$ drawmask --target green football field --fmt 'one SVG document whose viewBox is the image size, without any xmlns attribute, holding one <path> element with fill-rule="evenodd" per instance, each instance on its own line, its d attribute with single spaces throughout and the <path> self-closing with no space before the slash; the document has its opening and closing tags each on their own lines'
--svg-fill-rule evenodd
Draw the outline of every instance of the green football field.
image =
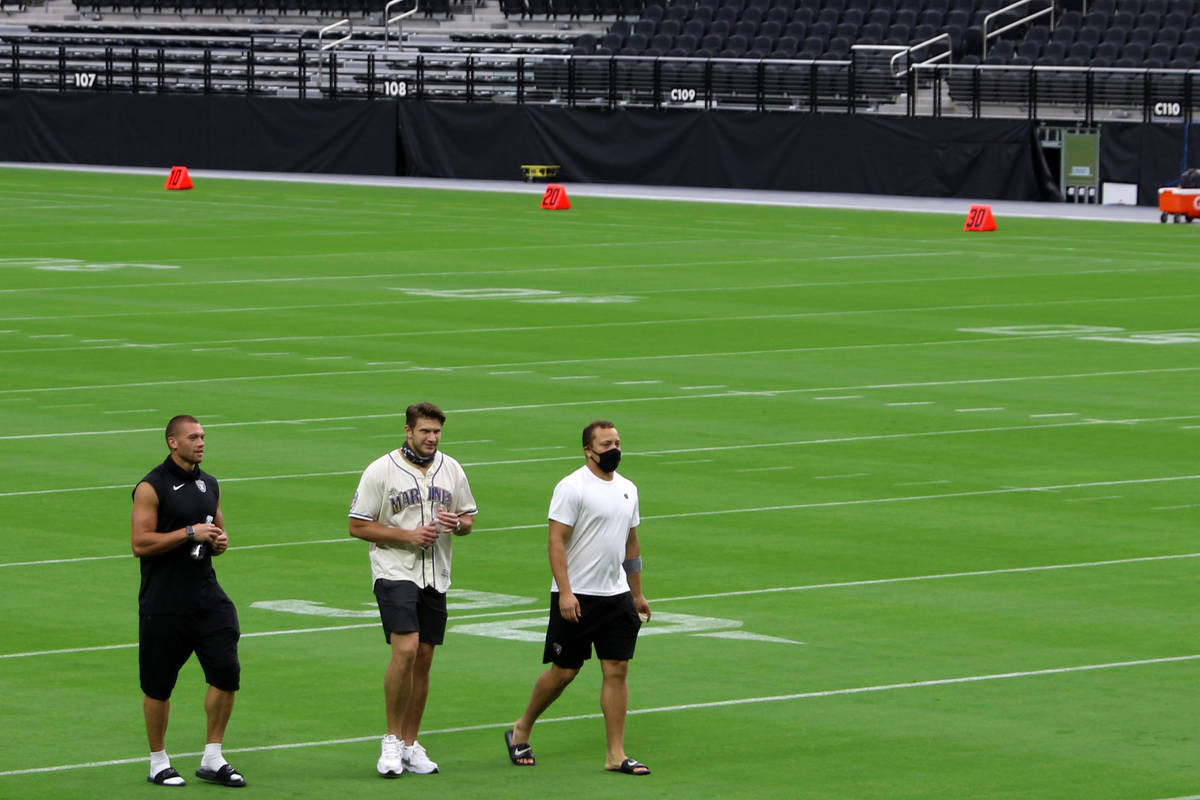
<svg viewBox="0 0 1200 800">
<path fill-rule="evenodd" d="M 138 566 L 129 547 L 130 489 L 166 452 L 161 429 L 172 414 L 194 413 L 208 431 L 204 467 L 219 478 L 231 548 L 215 565 L 242 618 L 242 687 L 224 745 L 258 797 L 588 798 L 1041 798 L 1135 800 L 1200 797 L 1197 442 L 1200 437 L 1200 264 L 1195 227 L 1003 217 L 995 233 L 963 233 L 963 216 L 574 197 L 571 211 L 540 211 L 537 190 L 513 194 L 202 178 L 191 191 L 163 191 L 164 177 L 0 169 L 0 611 L 0 798 L 125 798 L 167 792 L 149 785 L 136 653 Z M 645 585 L 654 614 L 631 665 L 627 752 L 654 769 L 647 779 L 605 773 L 598 665 L 591 662 L 534 731 L 535 769 L 511 766 L 501 736 L 522 711 L 538 673 L 548 588 L 546 510 L 554 482 L 582 463 L 579 431 L 596 417 L 616 421 L 626 454 L 620 471 L 640 485 Z M 404 407 L 428 399 L 448 412 L 442 448 L 465 465 L 481 511 L 472 536 L 456 541 L 450 629 L 438 656 L 421 740 L 443 772 L 385 782 L 374 773 L 383 728 L 382 675 L 389 654 L 377 621 L 365 543 L 348 537 L 346 511 L 363 467 L 402 441 Z M 203 746 L 203 676 L 193 659 L 179 678 L 167 742 L 175 766 L 190 779 Z M 227 791 L 191 779 L 182 796 Z"/>
</svg>

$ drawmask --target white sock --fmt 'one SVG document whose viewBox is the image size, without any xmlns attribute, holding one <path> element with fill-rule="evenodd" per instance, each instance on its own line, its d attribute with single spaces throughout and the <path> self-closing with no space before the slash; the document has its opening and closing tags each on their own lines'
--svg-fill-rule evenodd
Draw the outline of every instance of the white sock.
<svg viewBox="0 0 1200 800">
<path fill-rule="evenodd" d="M 222 743 L 208 743 L 205 747 L 201 763 L 202 768 L 215 771 L 219 769 L 227 763 L 226 759 L 222 755 Z"/>
<path fill-rule="evenodd" d="M 153 751 L 150 754 L 150 772 L 149 777 L 153 778 L 163 770 L 171 767 L 169 756 L 165 750 Z"/>
</svg>

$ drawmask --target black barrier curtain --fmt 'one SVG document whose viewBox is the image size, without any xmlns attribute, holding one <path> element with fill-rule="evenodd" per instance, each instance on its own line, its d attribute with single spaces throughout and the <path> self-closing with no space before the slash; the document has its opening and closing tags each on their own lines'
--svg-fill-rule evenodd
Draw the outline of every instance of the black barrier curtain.
<svg viewBox="0 0 1200 800">
<path fill-rule="evenodd" d="M 399 103 L 400 132 L 406 175 L 480 179 L 520 179 L 522 164 L 558 164 L 563 181 L 589 182 L 1029 200 L 1059 200 L 1031 121 L 920 119 L 835 115 L 766 114 L 749 112 L 621 110 L 613 111 L 521 106 L 510 107 L 409 101 Z"/>
<path fill-rule="evenodd" d="M 0 161 L 96 164 L 158 167 L 176 165 L 212 169 L 386 175 L 397 175 L 396 103 L 232 97 L 105 95 L 20 92 L 0 95 Z"/>
<path fill-rule="evenodd" d="M 1155 124 L 1107 123 L 1101 126 L 1100 147 L 1100 165 L 1102 180 L 1138 184 L 1138 205 L 1158 206 L 1157 188 L 1177 185 L 1179 176 L 1183 170 L 1200 166 L 1200 129 L 1192 130 L 1192 126 L 1183 124 Z"/>
</svg>

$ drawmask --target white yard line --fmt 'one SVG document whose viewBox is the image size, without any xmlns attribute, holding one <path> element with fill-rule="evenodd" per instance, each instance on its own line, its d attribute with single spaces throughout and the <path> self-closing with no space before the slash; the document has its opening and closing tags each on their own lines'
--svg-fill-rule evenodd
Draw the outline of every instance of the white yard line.
<svg viewBox="0 0 1200 800">
<path fill-rule="evenodd" d="M 995 569 L 812 584 L 787 587 L 773 587 L 662 598 L 655 598 L 655 603 L 664 603 L 822 590 L 983 577 L 1117 566 L 1200 558 L 1199 552 L 1085 562 Z M 0 660 L 136 648 L 136 642 L 118 644 L 0 654 Z M 378 622 L 244 633 L 241 638 L 253 638 L 304 634 L 378 627 Z M 451 615 L 451 621 L 532 614 L 530 608 L 516 610 Z M 354 541 L 347 538 L 303 543 L 290 543 L 291 545 L 340 543 Z M 260 545 L 253 548 L 268 548 L 284 545 Z M 29 562 L 36 565 L 62 562 Z"/>
<path fill-rule="evenodd" d="M 873 693 L 923 689 L 1003 680 L 1024 679 L 1104 670 L 1146 667 L 1200 660 L 1200 653 L 1125 661 L 935 679 L 899 683 L 830 689 L 778 695 L 726 699 L 629 710 L 629 715 L 644 715 L 681 712 L 773 703 L 780 703 Z M 34 774 L 144 763 L 146 758 L 145 754 L 127 758 L 0 771 L 0 777 Z M 226 754 L 272 751 L 331 746 L 378 740 L 378 734 L 365 736 L 225 749 Z M 427 731 L 424 735 L 431 736 L 509 728 L 512 721 L 486 723 Z M 538 724 L 571 722 L 603 718 L 601 713 L 544 718 Z M 175 758 L 192 758 L 200 756 L 202 752 L 176 753 Z"/>
</svg>

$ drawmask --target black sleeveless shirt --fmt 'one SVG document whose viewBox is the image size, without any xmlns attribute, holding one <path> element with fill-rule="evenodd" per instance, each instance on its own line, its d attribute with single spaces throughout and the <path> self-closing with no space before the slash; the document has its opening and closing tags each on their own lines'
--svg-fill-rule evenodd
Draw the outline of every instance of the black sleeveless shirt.
<svg viewBox="0 0 1200 800">
<path fill-rule="evenodd" d="M 142 614 L 187 613 L 211 607 L 229 601 L 216 579 L 208 547 L 203 558 L 197 560 L 190 557 L 191 546 L 184 544 L 163 553 L 141 557 L 141 582 L 139 594 L 139 609 Z M 155 532 L 164 533 L 204 522 L 217 515 L 219 488 L 216 479 L 196 466 L 192 472 L 185 471 L 169 456 L 141 480 L 153 488 L 158 498 L 158 517 Z"/>
</svg>

